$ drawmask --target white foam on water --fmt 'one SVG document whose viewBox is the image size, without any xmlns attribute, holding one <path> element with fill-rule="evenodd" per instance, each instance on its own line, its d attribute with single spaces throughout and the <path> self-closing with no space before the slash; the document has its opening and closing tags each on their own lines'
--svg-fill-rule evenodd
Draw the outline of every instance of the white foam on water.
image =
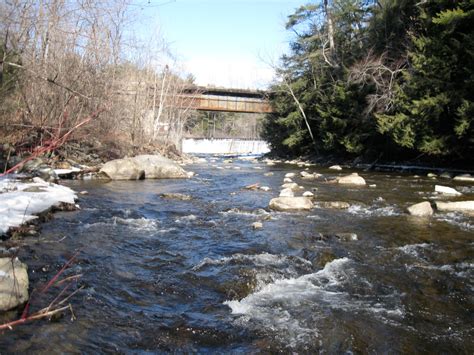
<svg viewBox="0 0 474 355">
<path fill-rule="evenodd" d="M 113 217 L 112 221 L 114 225 L 119 224 L 129 226 L 137 230 L 147 230 L 151 231 L 156 230 L 159 224 L 158 220 L 143 218 L 133 219 L 135 218 L 126 218 L 126 219 L 118 217 Z"/>
<path fill-rule="evenodd" d="M 431 247 L 431 245 L 427 243 L 420 243 L 416 244 L 408 244 L 401 247 L 395 248 L 398 250 L 404 253 L 417 258 L 420 258 L 419 251 Z"/>
<path fill-rule="evenodd" d="M 133 229 L 139 231 L 156 231 L 159 225 L 159 221 L 157 220 L 142 218 L 135 219 L 131 218 L 112 217 L 110 220 L 87 224 L 82 227 L 86 229 L 98 227 L 102 227 L 122 225 Z"/>
<path fill-rule="evenodd" d="M 254 266 L 258 267 L 267 266 L 281 266 L 290 263 L 296 263 L 302 265 L 308 266 L 312 266 L 311 262 L 305 259 L 295 256 L 291 257 L 284 255 L 277 255 L 268 253 L 264 253 L 252 255 L 242 254 L 238 253 L 233 255 L 229 257 L 224 257 L 217 259 L 205 258 L 197 265 L 192 269 L 196 271 L 208 265 L 221 265 L 228 264 L 233 262 L 238 263 L 242 263 L 246 264 L 250 263 Z"/>
<path fill-rule="evenodd" d="M 316 220 L 321 220 L 322 218 L 321 216 L 315 215 L 310 215 L 306 216 L 306 218 Z"/>
<path fill-rule="evenodd" d="M 474 218 L 460 213 L 452 212 L 448 212 L 450 213 L 439 214 L 435 215 L 436 220 L 449 223 L 450 224 L 458 227 L 462 230 L 467 231 L 473 231 L 474 229 L 474 224 L 473 222 Z"/>
<path fill-rule="evenodd" d="M 175 220 L 175 223 L 188 223 L 197 220 L 197 217 L 195 215 L 191 214 L 192 215 L 188 215 L 180 217 Z"/>
<path fill-rule="evenodd" d="M 393 205 L 383 206 L 385 207 L 372 206 L 368 207 L 356 204 L 350 206 L 346 211 L 354 215 L 363 217 L 382 216 L 396 216 L 402 214 L 398 207 Z"/>
<path fill-rule="evenodd" d="M 232 314 L 239 316 L 237 322 L 243 326 L 253 328 L 258 327 L 277 334 L 290 347 L 314 341 L 318 333 L 317 320 L 328 316 L 324 308 L 336 309 L 351 312 L 366 312 L 387 322 L 392 322 L 392 317 L 399 318 L 404 316 L 404 312 L 399 302 L 400 295 L 370 296 L 351 295 L 347 290 L 347 285 L 358 277 L 350 267 L 352 261 L 347 258 L 340 258 L 326 264 L 324 268 L 318 272 L 304 275 L 299 277 L 279 280 L 266 285 L 259 290 L 240 300 L 228 300 L 223 303 L 231 309 Z M 397 306 L 386 305 L 393 301 Z M 307 314 L 311 314 L 310 321 Z"/>
<path fill-rule="evenodd" d="M 421 264 L 415 264 L 408 267 L 409 270 L 415 268 L 430 270 L 437 271 L 446 272 L 452 275 L 456 276 L 460 278 L 466 279 L 470 282 L 472 282 L 472 278 L 474 271 L 474 263 L 460 262 L 461 263 L 449 264 L 437 265 L 429 264 L 431 265 Z"/>
<path fill-rule="evenodd" d="M 218 213 L 225 216 L 239 215 L 237 216 L 252 217 L 266 215 L 267 215 L 271 214 L 263 209 L 259 209 L 252 211 L 244 211 L 237 208 L 233 208 L 231 209 L 226 211 L 222 211 Z"/>
</svg>

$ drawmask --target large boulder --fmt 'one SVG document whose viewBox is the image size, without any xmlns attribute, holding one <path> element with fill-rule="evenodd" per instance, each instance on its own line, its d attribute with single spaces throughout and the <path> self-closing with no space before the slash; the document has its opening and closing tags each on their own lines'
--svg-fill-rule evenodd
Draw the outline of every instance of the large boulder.
<svg viewBox="0 0 474 355">
<path fill-rule="evenodd" d="M 111 180 L 135 180 L 147 178 L 150 179 L 186 178 L 188 177 L 186 171 L 173 161 L 160 155 L 141 155 L 131 158 L 118 159 L 107 162 L 100 171 L 108 176 Z"/>
<path fill-rule="evenodd" d="M 28 293 L 29 282 L 26 264 L 20 262 L 18 258 L 2 257 L 0 260 L 0 311 L 6 311 L 23 304 L 27 301 L 29 296 Z"/>
<path fill-rule="evenodd" d="M 122 159 L 118 159 L 110 161 L 104 164 L 99 173 L 104 173 L 108 177 L 113 180 L 139 180 L 145 178 L 145 173 L 144 169 L 131 158 L 126 158 Z"/>
<path fill-rule="evenodd" d="M 145 178 L 156 179 L 181 178 L 187 178 L 188 176 L 187 172 L 183 168 L 173 161 L 160 155 L 141 155 L 131 158 L 137 163 L 142 166 L 145 172 Z"/>
<path fill-rule="evenodd" d="M 366 185 L 366 183 L 365 179 L 360 176 L 356 173 L 352 173 L 352 174 L 345 176 L 339 177 L 336 179 L 339 184 L 359 185 Z"/>
<path fill-rule="evenodd" d="M 314 207 L 310 197 L 278 197 L 271 200 L 269 204 L 269 208 L 274 210 L 281 211 L 304 210 L 309 210 Z"/>
<path fill-rule="evenodd" d="M 431 216 L 433 214 L 433 210 L 431 206 L 430 202 L 426 201 L 424 202 L 418 203 L 414 205 L 408 207 L 407 210 L 410 215 L 421 217 Z"/>
<path fill-rule="evenodd" d="M 435 201 L 437 210 L 442 211 L 450 211 L 448 212 L 456 211 L 463 212 L 471 214 L 474 214 L 474 201 L 469 201 L 446 202 L 437 201 Z"/>
</svg>

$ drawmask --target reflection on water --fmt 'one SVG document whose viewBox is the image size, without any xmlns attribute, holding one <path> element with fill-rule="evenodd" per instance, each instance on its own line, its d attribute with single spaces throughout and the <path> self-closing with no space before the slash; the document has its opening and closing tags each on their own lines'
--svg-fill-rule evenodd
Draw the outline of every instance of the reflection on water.
<svg viewBox="0 0 474 355">
<path fill-rule="evenodd" d="M 324 179 L 294 181 L 315 192 L 317 201 L 344 201 L 352 205 L 347 209 L 316 208 L 308 212 L 287 213 L 270 211 L 267 207 L 270 199 L 277 196 L 285 173 L 304 169 L 289 165 L 270 166 L 240 159 L 228 164 L 217 160 L 189 167 L 199 175 L 190 180 L 119 182 L 70 182 L 73 188 L 90 192 L 80 200 L 81 211 L 59 214 L 44 226 L 39 239 L 27 238 L 20 258 L 29 262 L 31 282 L 37 284 L 51 278 L 75 250 L 81 250 L 77 262 L 68 272 L 84 274 L 79 284 L 85 288 L 71 300 L 77 320 L 64 317 L 52 322 L 42 320 L 10 330 L 0 338 L 0 349 L 9 352 L 153 352 L 159 351 L 214 352 L 385 352 L 406 353 L 427 352 L 472 353 L 474 349 L 472 323 L 474 281 L 473 260 L 474 218 L 456 213 L 439 213 L 428 219 L 410 217 L 403 212 L 408 205 L 433 197 L 435 180 L 409 176 L 359 172 L 373 187 L 354 188 L 324 183 Z M 159 195 L 165 192 L 185 193 L 194 197 L 188 201 L 165 199 Z M 328 178 L 345 173 L 310 167 Z M 242 189 L 254 183 L 271 187 L 270 191 Z M 470 186 L 460 184 L 455 186 L 469 198 L 474 191 Z M 255 230 L 251 224 L 257 221 L 263 222 L 263 228 Z"/>
</svg>

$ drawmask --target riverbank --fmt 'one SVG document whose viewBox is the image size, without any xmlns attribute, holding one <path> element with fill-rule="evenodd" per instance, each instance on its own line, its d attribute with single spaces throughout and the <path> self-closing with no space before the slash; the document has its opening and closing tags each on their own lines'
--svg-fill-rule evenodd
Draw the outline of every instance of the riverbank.
<svg viewBox="0 0 474 355">
<path fill-rule="evenodd" d="M 467 174 L 474 175 L 474 165 L 468 161 L 453 163 L 452 161 L 438 160 L 424 160 L 420 159 L 402 160 L 387 160 L 380 157 L 374 159 L 360 156 L 356 157 L 352 157 L 331 155 L 302 155 L 293 157 L 283 156 L 270 152 L 263 157 L 265 158 L 279 161 L 299 163 L 300 162 L 315 164 L 322 167 L 327 167 L 335 165 L 339 165 L 348 168 L 359 169 L 367 171 L 402 172 L 413 173 L 434 173 L 441 175 L 444 173 L 453 176 Z"/>
<path fill-rule="evenodd" d="M 0 245 L 0 284 L 0 312 L 10 310 L 23 305 L 28 301 L 29 287 L 28 267 L 18 259 L 17 254 L 28 237 L 37 237 L 40 233 L 42 222 L 51 219 L 54 212 L 63 211 L 74 211 L 81 208 L 77 203 L 78 195 L 86 195 L 87 191 L 76 192 L 72 189 L 61 184 L 61 179 L 100 180 L 130 180 L 148 178 L 186 178 L 193 176 L 179 165 L 154 151 L 155 155 L 139 155 L 133 158 L 111 160 L 103 164 L 98 154 L 86 154 L 83 149 L 71 149 L 70 144 L 63 150 L 41 156 L 37 155 L 17 154 L 9 149 L 5 169 L 8 170 L 8 164 L 15 164 L 10 169 L 11 173 L 0 176 L 0 237 L 2 241 Z M 0 320 L 0 328 L 20 323 L 29 317 L 47 317 L 50 311 L 55 312 L 63 308 L 50 306 L 32 316 L 28 314 L 29 302 L 21 318 L 10 325 L 8 317 L 4 325 Z M 193 160 L 180 155 L 180 163 L 183 165 Z M 168 155 L 172 155 L 173 150 L 168 150 Z M 84 165 L 92 163 L 96 165 Z"/>
</svg>

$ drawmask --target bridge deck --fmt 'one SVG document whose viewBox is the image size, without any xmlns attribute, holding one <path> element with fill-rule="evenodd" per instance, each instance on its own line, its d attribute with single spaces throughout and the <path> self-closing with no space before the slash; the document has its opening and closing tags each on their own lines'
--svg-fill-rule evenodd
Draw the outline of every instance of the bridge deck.
<svg viewBox="0 0 474 355">
<path fill-rule="evenodd" d="M 235 112 L 250 113 L 269 113 L 273 112 L 272 108 L 268 100 L 268 93 L 264 91 L 235 89 L 216 88 L 196 87 L 189 87 L 184 90 L 184 94 L 181 95 L 182 100 L 180 100 L 182 106 L 191 108 L 196 110 L 207 111 Z"/>
</svg>

